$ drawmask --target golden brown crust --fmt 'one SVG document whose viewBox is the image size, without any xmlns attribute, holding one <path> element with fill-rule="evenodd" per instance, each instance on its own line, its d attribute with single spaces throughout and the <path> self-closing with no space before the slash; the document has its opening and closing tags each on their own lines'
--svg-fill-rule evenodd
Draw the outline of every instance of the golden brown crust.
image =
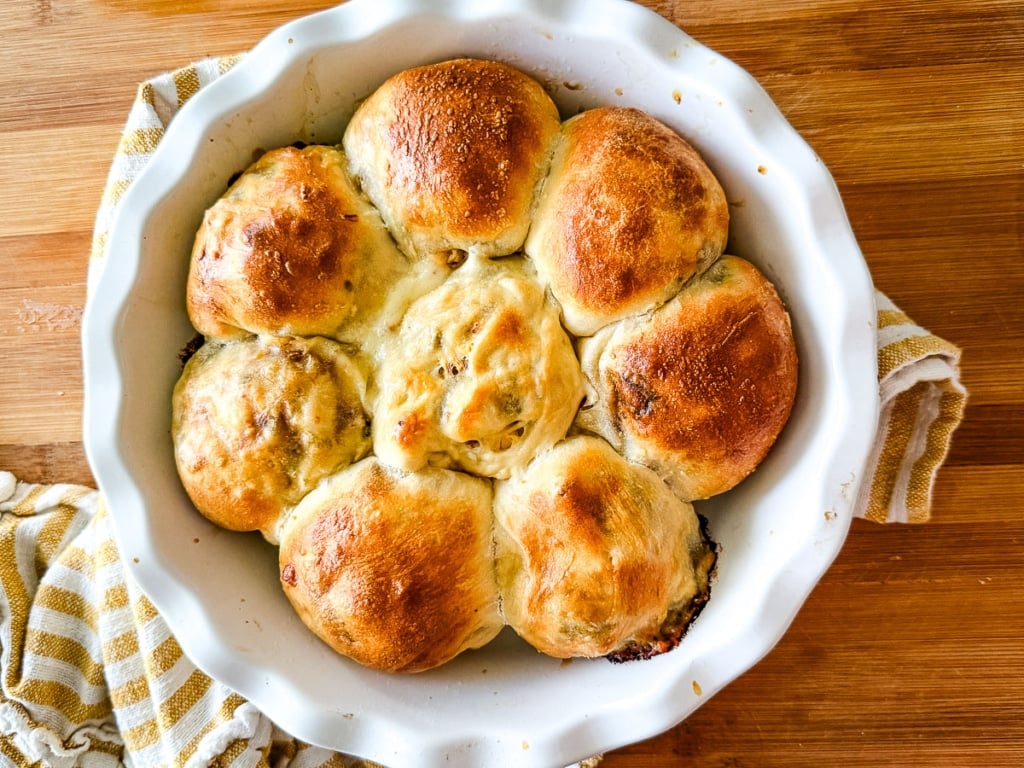
<svg viewBox="0 0 1024 768">
<path fill-rule="evenodd" d="M 495 507 L 498 579 L 506 621 L 528 642 L 542 652 L 560 658 L 602 656 L 624 648 L 650 642 L 674 610 L 685 607 L 708 589 L 709 550 L 691 505 L 678 499 L 652 471 L 624 460 L 603 439 L 577 435 L 538 457 L 523 474 L 495 484 Z"/>
<path fill-rule="evenodd" d="M 529 226 L 535 191 L 548 166 L 551 142 L 558 133 L 560 119 L 554 103 L 537 82 L 512 67 L 493 61 L 459 59 L 405 70 L 389 79 L 360 106 L 347 127 L 343 141 L 354 175 L 358 177 L 401 246 L 411 255 L 447 259 L 449 251 L 476 252 L 489 256 L 507 255 L 520 249 Z"/>
<path fill-rule="evenodd" d="M 195 328 L 213 338 L 237 338 L 253 333 L 333 336 L 359 315 L 374 311 L 383 300 L 383 286 L 400 273 L 406 263 L 392 243 L 377 212 L 362 198 L 346 175 L 344 155 L 333 147 L 312 146 L 301 149 L 290 147 L 268 151 L 242 174 L 229 191 L 206 212 L 194 244 L 187 289 L 188 312 Z"/>
<path fill-rule="evenodd" d="M 492 563 L 491 490 L 488 482 L 444 469 L 429 469 L 413 474 L 390 468 L 371 457 L 330 478 L 303 500 L 283 529 L 279 558 L 282 587 L 303 621 L 332 648 L 370 668 L 395 672 L 417 672 L 438 666 L 467 649 L 480 647 L 490 641 L 502 627 Z"/>
<path fill-rule="evenodd" d="M 361 403 L 364 386 L 361 374 L 337 344 L 326 339 L 251 338 L 225 344 L 207 343 L 190 358 L 174 390 L 172 401 L 172 436 L 179 475 L 196 508 L 214 523 L 235 531 L 261 531 L 269 541 L 276 541 L 278 519 L 325 475 L 363 456 L 369 449 L 368 419 Z"/>
<path fill-rule="evenodd" d="M 639 110 L 628 108 L 596 108 L 566 120 L 525 248 L 562 306 L 567 328 L 577 335 L 590 335 L 607 323 L 658 306 L 676 293 L 685 281 L 719 257 L 725 247 L 728 231 L 728 209 L 723 190 L 698 153 L 673 130 Z"/>
<path fill-rule="evenodd" d="M 201 513 L 225 528 L 261 531 L 279 550 L 281 584 L 300 618 L 333 649 L 373 669 L 409 672 L 427 670 L 492 640 L 506 621 L 535 648 L 555 657 L 646 658 L 674 647 L 708 596 L 715 554 L 689 501 L 726 491 L 759 465 L 787 419 L 795 396 L 797 361 L 788 315 L 772 286 L 747 261 L 722 255 L 728 232 L 728 209 L 722 188 L 696 151 L 669 127 L 633 108 L 598 108 L 564 121 L 538 82 L 498 62 L 460 59 L 403 71 L 388 80 L 356 110 L 339 147 L 284 148 L 265 153 L 207 213 L 195 241 L 186 299 L 194 326 L 210 340 L 190 360 L 172 398 L 175 453 L 183 483 Z M 577 417 L 588 379 L 592 398 Z"/>
<path fill-rule="evenodd" d="M 580 344 L 583 368 L 598 392 L 594 407 L 581 412 L 580 425 L 605 436 L 628 457 L 658 470 L 684 499 L 704 499 L 733 487 L 762 461 L 789 417 L 797 388 L 798 360 L 789 317 L 775 289 L 752 264 L 735 256 L 725 256 L 653 316 L 621 323 Z"/>
</svg>

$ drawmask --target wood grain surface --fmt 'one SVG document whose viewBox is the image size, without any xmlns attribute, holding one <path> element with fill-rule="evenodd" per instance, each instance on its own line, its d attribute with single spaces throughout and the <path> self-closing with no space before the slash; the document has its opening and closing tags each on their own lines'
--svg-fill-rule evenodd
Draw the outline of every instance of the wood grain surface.
<svg viewBox="0 0 1024 768">
<path fill-rule="evenodd" d="M 845 548 L 779 645 L 758 665 L 670 732 L 605 756 L 608 768 L 652 766 L 917 766 L 1024 766 L 1024 160 L 1024 4 L 1019 0 L 685 0 L 644 3 L 756 76 L 832 171 L 878 287 L 921 324 L 964 348 L 963 379 L 970 392 L 968 411 L 937 484 L 931 523 L 888 527 L 855 521 Z M 328 3 L 243 0 L 4 0 L 0 5 L 0 435 L 0 466 L 29 481 L 93 483 L 81 443 L 82 395 L 79 336 L 91 231 L 106 173 L 138 81 L 205 56 L 245 51 L 274 27 Z"/>
</svg>

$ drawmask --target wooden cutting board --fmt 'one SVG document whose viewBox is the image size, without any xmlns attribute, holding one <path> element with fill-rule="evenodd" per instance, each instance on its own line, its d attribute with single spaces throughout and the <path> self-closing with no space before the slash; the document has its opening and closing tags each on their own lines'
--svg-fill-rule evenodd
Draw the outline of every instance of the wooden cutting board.
<svg viewBox="0 0 1024 768">
<path fill-rule="evenodd" d="M 914 527 L 854 523 L 845 549 L 773 653 L 669 733 L 606 756 L 609 768 L 652 766 L 985 766 L 1024 766 L 1024 174 L 1024 5 L 1018 0 L 935 0 L 925 3 L 872 0 L 691 0 L 644 3 L 756 76 L 833 172 L 877 286 L 919 323 L 964 348 L 963 380 L 970 391 L 969 411 L 937 482 L 931 523 Z M 4 0 L 0 5 L 0 351 L 0 468 L 38 482 L 93 483 L 82 447 L 82 386 L 79 337 L 92 224 L 119 133 L 140 80 L 202 57 L 246 50 L 274 27 L 328 3 L 239 0 Z"/>
</svg>

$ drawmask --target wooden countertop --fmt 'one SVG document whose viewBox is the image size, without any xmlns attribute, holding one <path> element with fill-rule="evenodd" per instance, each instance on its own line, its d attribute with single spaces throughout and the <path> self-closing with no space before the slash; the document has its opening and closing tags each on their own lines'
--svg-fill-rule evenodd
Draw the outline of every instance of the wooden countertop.
<svg viewBox="0 0 1024 768">
<path fill-rule="evenodd" d="M 964 348 L 963 379 L 971 394 L 967 414 L 937 482 L 932 523 L 914 527 L 854 523 L 844 550 L 776 649 L 755 668 L 664 735 L 607 755 L 607 768 L 651 766 L 1024 766 L 1024 57 L 1024 5 L 1018 0 L 778 0 L 756 4 L 743 0 L 645 3 L 756 76 L 833 172 L 878 287 L 921 324 Z M 29 481 L 93 483 L 82 449 L 79 333 L 91 229 L 106 173 L 138 81 L 205 56 L 246 50 L 274 27 L 329 3 L 240 0 L 2 0 L 0 18 L 0 443 L 0 466 Z"/>
</svg>

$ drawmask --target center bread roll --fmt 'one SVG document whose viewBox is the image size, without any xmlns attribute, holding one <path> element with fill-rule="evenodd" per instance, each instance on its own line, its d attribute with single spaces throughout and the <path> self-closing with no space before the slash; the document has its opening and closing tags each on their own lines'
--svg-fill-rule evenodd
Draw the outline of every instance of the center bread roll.
<svg viewBox="0 0 1024 768">
<path fill-rule="evenodd" d="M 306 497 L 283 526 L 279 555 L 281 583 L 287 596 L 306 625 L 334 649 L 368 667 L 393 672 L 419 672 L 442 664 L 467 649 L 482 647 L 503 627 L 494 573 L 490 482 L 461 473 L 432 467 L 414 474 L 391 468 L 370 457 L 328 479 Z"/>
<path fill-rule="evenodd" d="M 495 486 L 495 506 L 498 580 L 506 622 L 537 650 L 557 658 L 594 657 L 622 652 L 624 657 L 648 656 L 676 645 L 682 630 L 705 599 L 714 555 L 704 540 L 693 506 L 678 499 L 652 471 L 624 460 L 603 439 L 587 436 L 572 437 L 540 456 L 523 472 Z"/>
<path fill-rule="evenodd" d="M 343 143 L 354 173 L 404 251 L 411 256 L 459 264 L 468 253 L 500 257 L 520 250 L 530 224 L 536 190 L 547 172 L 552 143 L 559 131 L 560 117 L 555 104 L 537 81 L 510 66 L 494 61 L 458 59 L 405 70 L 388 79 L 360 105 L 345 131 Z"/>
<path fill-rule="evenodd" d="M 570 341 L 559 323 L 558 313 L 535 278 L 531 265 L 517 257 L 493 261 L 473 257 L 440 286 L 411 304 L 398 330 L 382 345 L 382 357 L 370 392 L 375 452 L 383 460 L 411 471 L 430 465 L 455 467 L 487 477 L 504 477 L 564 436 L 584 395 L 582 372 Z"/>
</svg>

